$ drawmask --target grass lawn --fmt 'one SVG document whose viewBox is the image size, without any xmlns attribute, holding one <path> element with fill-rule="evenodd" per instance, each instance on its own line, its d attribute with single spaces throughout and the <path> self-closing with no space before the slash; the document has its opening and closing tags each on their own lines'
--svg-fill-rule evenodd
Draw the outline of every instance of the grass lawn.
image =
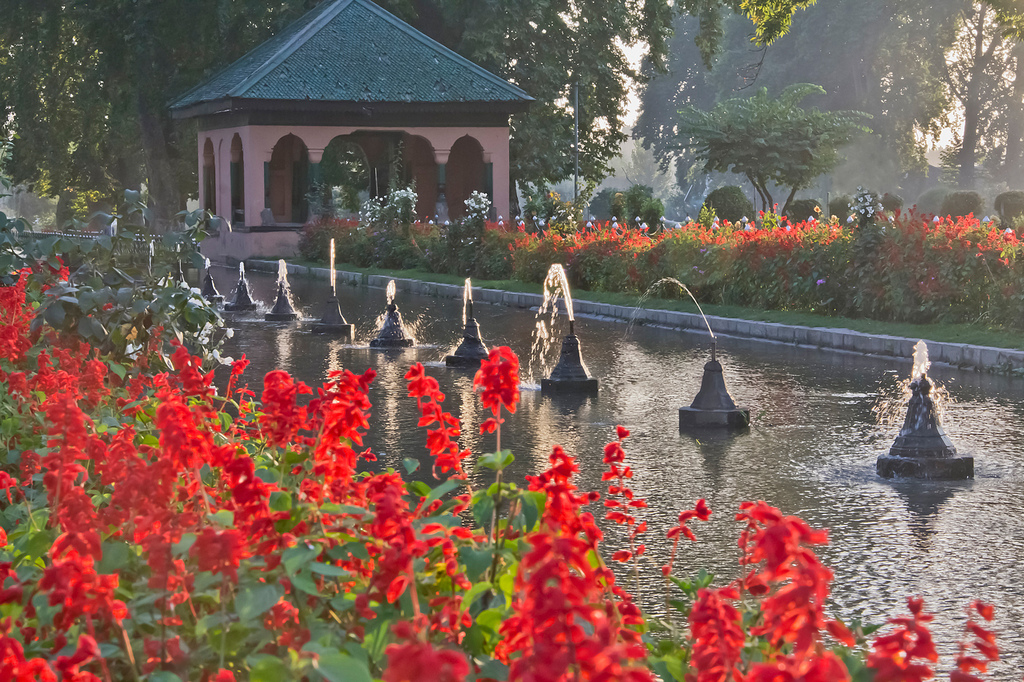
<svg viewBox="0 0 1024 682">
<path fill-rule="evenodd" d="M 959 343 L 1017 349 L 1024 349 L 1024 335 L 1017 331 L 986 326 L 982 324 L 916 324 L 880 321 L 863 318 L 832 317 L 811 312 L 761 310 L 736 306 L 707 304 L 702 306 L 705 314 L 733 318 L 814 327 L 847 329 L 872 334 L 924 339 L 929 341 Z M 336 266 L 338 270 L 413 279 L 450 284 L 462 284 L 465 278 L 419 270 L 390 270 L 372 267 L 367 268 L 341 263 Z M 573 289 L 573 298 L 615 305 L 636 306 L 640 296 L 633 294 L 597 292 Z M 473 279 L 473 286 L 519 292 L 541 293 L 541 285 L 513 280 L 493 280 Z M 690 312 L 698 312 L 692 300 L 658 298 L 653 296 L 645 302 L 645 308 Z M 326 267 L 325 263 L 291 260 L 292 264 L 314 267 Z"/>
</svg>

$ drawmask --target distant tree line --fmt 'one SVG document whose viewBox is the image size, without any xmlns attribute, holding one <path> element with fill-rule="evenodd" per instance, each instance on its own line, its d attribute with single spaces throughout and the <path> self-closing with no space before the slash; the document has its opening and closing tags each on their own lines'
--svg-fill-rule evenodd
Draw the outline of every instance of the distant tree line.
<svg viewBox="0 0 1024 682">
<path fill-rule="evenodd" d="M 979 184 L 978 168 L 987 181 L 1017 186 L 1024 170 L 1024 45 L 1020 41 L 1024 15 L 1017 2 L 971 2 L 964 0 L 834 0 L 817 4 L 802 12 L 790 31 L 765 50 L 751 44 L 750 26 L 726 16 L 709 55 L 702 42 L 706 27 L 692 17 L 677 17 L 665 64 L 647 64 L 640 117 L 633 132 L 666 166 L 676 161 L 680 185 L 687 186 L 687 176 L 704 167 L 694 152 L 695 146 L 680 140 L 680 109 L 710 110 L 727 99 L 753 97 L 763 86 L 774 96 L 798 82 L 821 85 L 826 92 L 808 97 L 807 103 L 826 111 L 856 110 L 870 114 L 871 134 L 858 137 L 855 155 L 864 162 L 860 172 L 890 185 L 879 189 L 918 187 L 927 170 L 925 152 L 944 129 L 954 132 L 943 160 L 943 180 L 969 190 Z"/>
</svg>

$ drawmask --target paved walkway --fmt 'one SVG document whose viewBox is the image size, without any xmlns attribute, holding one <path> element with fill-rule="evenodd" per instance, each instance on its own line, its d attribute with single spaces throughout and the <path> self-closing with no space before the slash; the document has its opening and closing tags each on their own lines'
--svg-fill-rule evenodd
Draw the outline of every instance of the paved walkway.
<svg viewBox="0 0 1024 682">
<path fill-rule="evenodd" d="M 861 354 L 909 359 L 913 356 L 913 348 L 918 339 L 864 333 L 846 329 L 799 326 L 712 316 L 707 319 L 717 335 Z M 928 341 L 929 358 L 932 362 L 993 373 L 1024 369 L 1024 351 L 966 344 Z M 635 316 L 638 323 L 690 330 L 707 330 L 700 314 L 644 308 L 638 311 L 633 307 L 598 303 L 574 298 L 574 309 L 577 314 L 628 321 Z M 338 270 L 336 274 L 338 282 L 384 289 L 391 279 L 395 279 L 397 290 L 437 297 L 462 299 L 463 286 Z M 542 295 L 473 287 L 473 296 L 475 301 L 521 308 L 537 308 L 542 302 Z M 288 264 L 289 275 L 329 279 L 328 269 Z M 277 272 L 278 262 L 252 259 L 246 262 L 247 269 L 264 272 Z"/>
</svg>

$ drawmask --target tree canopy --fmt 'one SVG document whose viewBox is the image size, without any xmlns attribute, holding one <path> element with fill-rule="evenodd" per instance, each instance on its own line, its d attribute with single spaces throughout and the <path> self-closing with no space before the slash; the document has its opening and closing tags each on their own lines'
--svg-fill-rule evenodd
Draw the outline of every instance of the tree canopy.
<svg viewBox="0 0 1024 682">
<path fill-rule="evenodd" d="M 808 187 L 817 176 L 831 170 L 839 161 L 838 148 L 849 141 L 856 132 L 867 130 L 861 123 L 867 114 L 855 111 L 824 112 L 815 108 L 803 109 L 799 103 L 811 94 L 824 94 L 823 88 L 810 84 L 794 84 L 784 89 L 777 98 L 769 97 L 767 89 L 762 88 L 749 98 L 734 98 L 722 101 L 709 111 L 688 107 L 680 112 L 680 144 L 694 149 L 697 156 L 704 164 L 704 171 L 733 172 L 745 175 L 760 195 L 763 210 L 771 209 L 774 204 L 770 183 L 791 188 L 781 212 L 785 213 L 797 190 Z"/>
<path fill-rule="evenodd" d="M 0 31 L 0 136 L 16 139 L 8 171 L 16 182 L 30 184 L 38 193 L 60 197 L 65 210 L 76 196 L 93 200 L 115 196 L 120 188 L 147 185 L 154 214 L 165 219 L 181 208 L 185 197 L 195 189 L 194 129 L 170 119 L 166 106 L 172 99 L 238 57 L 316 4 L 315 0 L 131 0 L 40 0 L 8 6 Z M 573 89 L 578 83 L 580 103 L 580 160 L 583 177 L 600 180 L 624 138 L 625 95 L 642 77 L 627 59 L 627 49 L 646 44 L 649 64 L 664 63 L 673 16 L 681 12 L 716 18 L 729 11 L 745 13 L 757 21 L 756 39 L 769 42 L 788 29 L 791 14 L 812 0 L 686 0 L 674 6 L 652 0 L 589 0 L 567 4 L 533 0 L 376 0 L 379 4 L 452 49 L 522 87 L 537 100 L 529 112 L 512 117 L 512 178 L 521 182 L 556 181 L 572 174 Z M 718 47 L 711 20 L 703 44 L 709 55 Z"/>
</svg>

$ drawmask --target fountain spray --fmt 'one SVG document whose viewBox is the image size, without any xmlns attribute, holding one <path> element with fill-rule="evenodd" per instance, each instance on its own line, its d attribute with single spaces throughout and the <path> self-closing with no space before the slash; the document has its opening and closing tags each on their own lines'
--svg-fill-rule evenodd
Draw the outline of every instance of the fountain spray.
<svg viewBox="0 0 1024 682">
<path fill-rule="evenodd" d="M 553 290 L 560 290 L 569 320 L 569 332 L 563 339 L 559 360 L 549 377 L 541 380 L 541 390 L 545 393 L 593 393 L 598 391 L 598 380 L 591 375 L 582 358 L 579 340 L 575 333 L 573 304 L 566 275 L 563 266 L 559 264 L 551 264 L 544 285 L 544 302 L 538 316 L 542 315 L 544 306 L 550 301 L 554 302 Z"/>
<path fill-rule="evenodd" d="M 467 278 L 464 285 L 463 298 L 463 340 L 453 354 L 447 356 L 445 361 L 447 366 L 474 369 L 479 367 L 480 361 L 487 358 L 488 351 L 481 338 L 479 325 L 474 318 L 471 280 Z"/>
<path fill-rule="evenodd" d="M 974 458 L 970 456 L 958 456 L 955 447 L 941 426 L 938 412 L 931 394 L 933 386 L 927 375 L 930 364 L 926 343 L 922 340 L 915 345 L 910 386 L 911 396 L 907 404 L 907 413 L 902 427 L 887 455 L 879 456 L 876 463 L 876 472 L 883 478 L 902 477 L 939 480 L 958 480 L 974 478 Z"/>
<path fill-rule="evenodd" d="M 201 294 L 205 300 L 212 304 L 219 304 L 223 302 L 223 297 L 217 289 L 211 273 L 211 263 L 209 258 L 205 258 L 205 272 Z"/>
<path fill-rule="evenodd" d="M 224 306 L 224 310 L 228 312 L 247 312 L 256 310 L 257 305 L 251 298 L 245 274 L 244 262 L 239 262 L 239 278 L 235 290 L 235 298 Z"/>
<path fill-rule="evenodd" d="M 284 259 L 280 259 L 278 265 L 278 283 L 277 298 L 275 304 L 271 311 L 265 314 L 265 320 L 270 321 L 292 321 L 297 319 L 298 315 L 291 300 L 289 283 L 287 277 L 287 264 Z"/>
<path fill-rule="evenodd" d="M 370 341 L 370 348 L 401 348 L 415 345 L 415 340 L 406 331 L 400 314 L 394 301 L 396 293 L 395 280 L 390 280 L 386 288 L 386 296 L 387 304 L 383 324 L 376 338 Z"/>
<path fill-rule="evenodd" d="M 329 296 L 325 304 L 325 310 L 320 320 L 313 328 L 313 333 L 334 335 L 342 338 L 351 343 L 354 338 L 354 325 L 347 322 L 343 315 L 336 293 L 335 248 L 335 242 L 333 237 L 330 242 L 330 289 Z"/>
</svg>

